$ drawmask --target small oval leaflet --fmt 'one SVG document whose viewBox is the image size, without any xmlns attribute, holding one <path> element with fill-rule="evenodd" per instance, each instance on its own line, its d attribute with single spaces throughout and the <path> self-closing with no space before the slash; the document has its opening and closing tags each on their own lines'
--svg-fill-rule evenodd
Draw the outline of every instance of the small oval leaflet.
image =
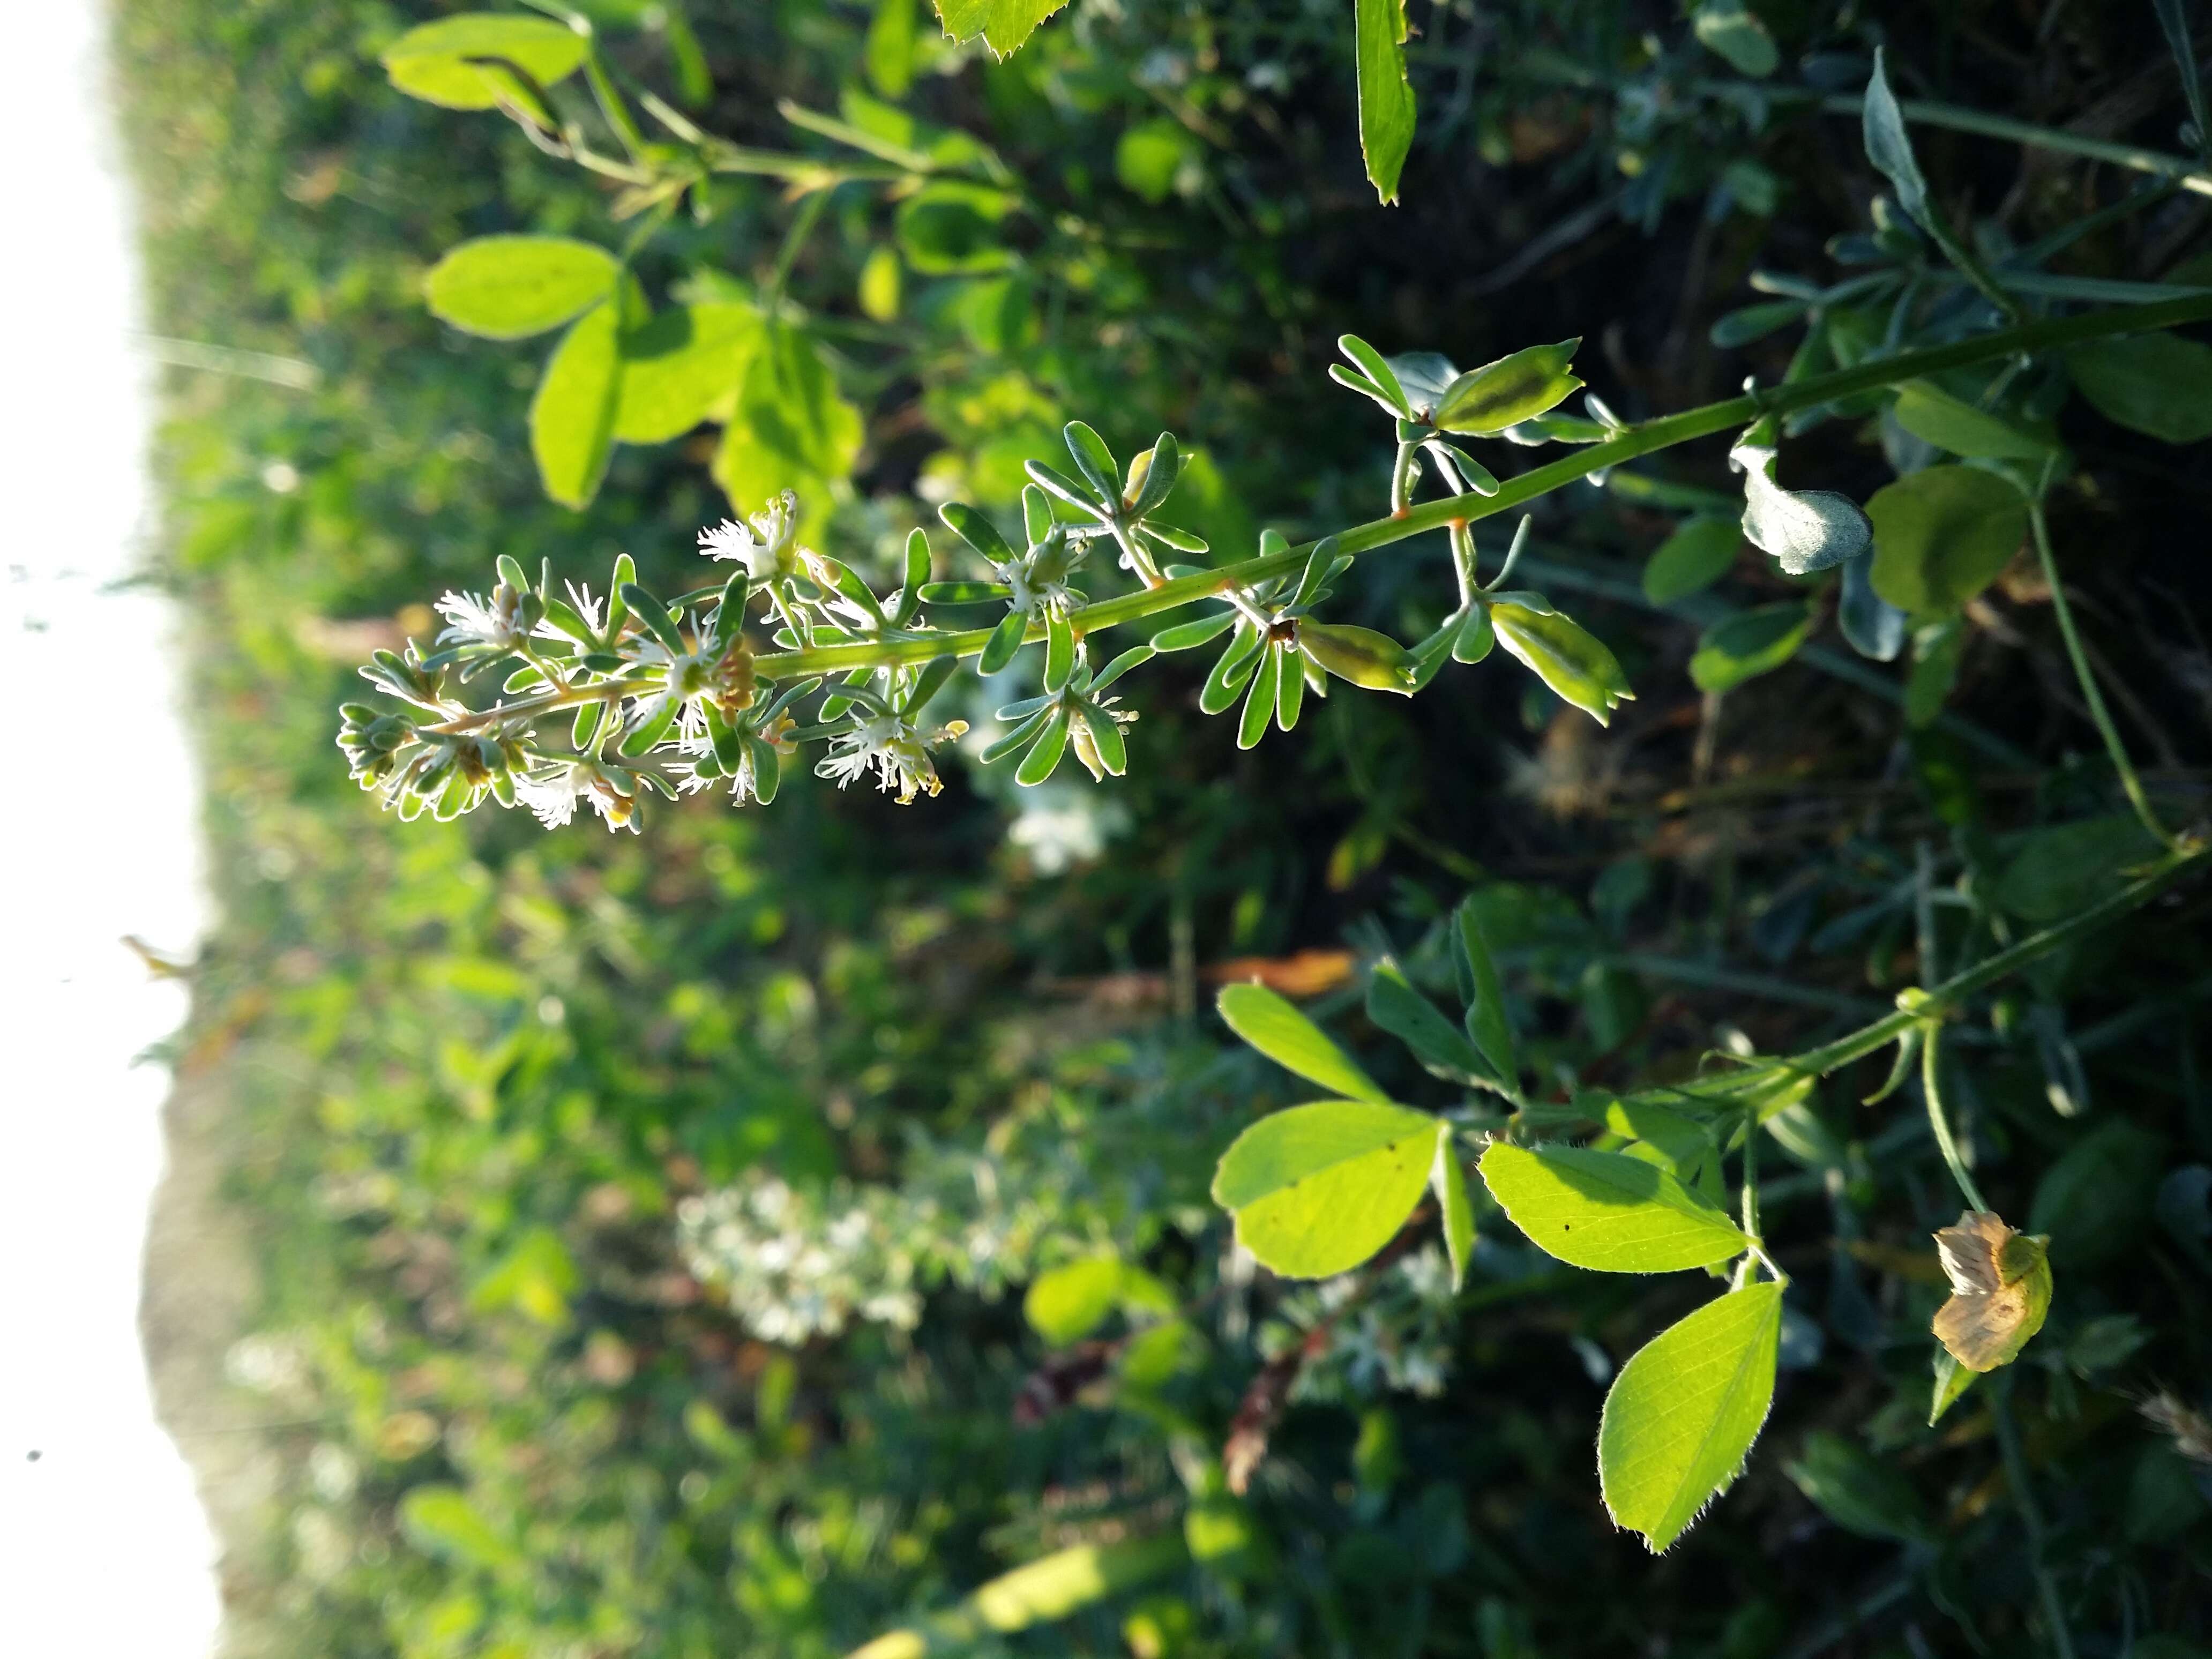
<svg viewBox="0 0 2212 1659">
<path fill-rule="evenodd" d="M 1729 1260 L 1747 1248 L 1748 1239 L 1726 1214 L 1654 1164 L 1620 1153 L 1556 1146 L 1529 1150 L 1499 1141 L 1485 1152 L 1479 1168 L 1491 1193 L 1524 1234 L 1548 1254 L 1571 1264 L 1601 1272 L 1656 1273 L 1703 1267 Z"/>
<path fill-rule="evenodd" d="M 1631 1358 L 1614 1381 L 1605 1401 L 1599 1435 L 1599 1466 L 1603 1498 L 1616 1523 L 1642 1534 L 1653 1553 L 1663 1552 L 1688 1528 L 1708 1502 L 1733 1483 L 1762 1427 L 1771 1402 L 1781 1326 L 1782 1286 L 1765 1281 L 1723 1296 L 1672 1326 Z"/>
<path fill-rule="evenodd" d="M 520 234 L 483 237 L 455 246 L 430 270 L 424 284 L 431 313 L 456 327 L 489 339 L 519 339 L 538 334 L 568 321 L 612 293 L 621 269 L 612 255 L 593 244 L 559 236 Z"/>
<path fill-rule="evenodd" d="M 1426 1190 L 1437 1169 L 1439 1119 L 1404 1107 L 1367 1101 L 1339 1100 L 1297 1106 L 1269 1115 L 1243 1132 L 1222 1156 L 1211 1190 L 1215 1201 L 1234 1214 L 1237 1238 L 1262 1264 L 1287 1277 L 1322 1278 L 1346 1271 L 1370 1258 L 1392 1239 Z"/>
<path fill-rule="evenodd" d="M 1389 1096 L 1309 1019 L 1277 993 L 1253 982 L 1224 987 L 1217 998 L 1217 1008 L 1224 1020 L 1243 1041 L 1287 1070 L 1341 1095 L 1378 1103 L 1388 1103 Z"/>
</svg>

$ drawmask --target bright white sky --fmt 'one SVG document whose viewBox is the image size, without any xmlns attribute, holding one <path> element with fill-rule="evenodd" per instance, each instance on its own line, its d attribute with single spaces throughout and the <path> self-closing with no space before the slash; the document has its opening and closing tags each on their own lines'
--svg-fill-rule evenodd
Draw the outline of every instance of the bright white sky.
<svg viewBox="0 0 2212 1659">
<path fill-rule="evenodd" d="M 8 804 L 0 823 L 0 1650 L 27 1659 L 204 1659 L 218 1620 L 211 1537 L 177 1449 L 155 1423 L 136 1324 L 145 1213 L 163 1161 L 158 1118 L 168 1075 L 131 1058 L 175 1030 L 186 1006 L 177 982 L 155 982 L 118 940 L 127 932 L 174 956 L 191 957 L 204 921 L 196 769 L 176 717 L 169 608 L 149 596 L 110 591 L 141 560 L 152 525 L 144 468 L 150 371 L 128 345 L 140 307 L 126 193 L 107 110 L 102 9 L 96 0 L 47 0 L 8 7 L 11 78 L 0 106 L 0 154 L 9 155 L 9 249 L 0 268 L 0 708 L 11 728 Z M 102 774 L 127 747 L 130 769 Z"/>
</svg>

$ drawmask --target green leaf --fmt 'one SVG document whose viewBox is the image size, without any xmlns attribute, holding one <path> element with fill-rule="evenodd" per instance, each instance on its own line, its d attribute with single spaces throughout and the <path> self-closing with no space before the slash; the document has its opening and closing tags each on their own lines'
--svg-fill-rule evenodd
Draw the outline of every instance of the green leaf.
<svg viewBox="0 0 2212 1659">
<path fill-rule="evenodd" d="M 1863 139 L 1869 161 L 1891 182 L 1900 207 L 1914 222 L 1932 233 L 1940 229 L 1929 206 L 1926 182 L 1917 163 L 1899 105 L 1887 82 L 1883 50 L 1877 48 L 1873 70 L 1863 104 Z"/>
<path fill-rule="evenodd" d="M 1455 1292 L 1463 1286 L 1475 1237 L 1475 1224 L 1464 1167 L 1458 1156 L 1454 1134 L 1449 1123 L 1437 1124 L 1436 1153 L 1429 1184 L 1438 1203 Z"/>
<path fill-rule="evenodd" d="M 2141 1238 L 2155 1209 L 2155 1188 L 2172 1164 L 2172 1144 L 2136 1124 L 2113 1121 L 2082 1137 L 2051 1165 L 2038 1182 L 2030 1209 L 2030 1226 L 2036 1234 L 2048 1234 L 2051 1255 L 2069 1270 L 2100 1267 L 2128 1256 Z"/>
<path fill-rule="evenodd" d="M 1791 601 L 1756 608 L 1720 622 L 1704 634 L 1688 666 L 1692 680 L 1703 692 L 1723 692 L 1779 667 L 1792 659 L 1805 641 L 1811 626 L 1812 612 L 1805 604 Z"/>
<path fill-rule="evenodd" d="M 999 225 L 1016 206 L 1016 199 L 1006 192 L 981 185 L 941 179 L 931 183 L 901 204 L 895 221 L 900 249 L 910 266 L 926 275 L 978 274 L 1006 269 L 1015 258 L 999 236 Z"/>
<path fill-rule="evenodd" d="M 1755 545 L 1776 558 L 1784 573 L 1799 576 L 1841 563 L 1865 553 L 1874 534 L 1867 515 L 1846 496 L 1829 490 L 1785 490 L 1774 479 L 1778 453 L 1772 447 L 1746 442 L 1731 450 L 1730 461 L 1744 469 L 1746 504 L 1741 523 L 1744 534 Z"/>
<path fill-rule="evenodd" d="M 612 301 L 602 301 L 573 324 L 549 361 L 529 411 L 532 446 L 545 491 L 554 501 L 579 510 L 588 505 L 597 492 L 612 449 L 612 432 L 622 379 L 617 310 Z"/>
<path fill-rule="evenodd" d="M 496 108 L 502 95 L 528 100 L 526 85 L 496 64 L 471 63 L 471 58 L 502 58 L 517 64 L 542 87 L 550 87 L 577 70 L 588 51 L 586 37 L 553 20 L 499 13 L 466 13 L 427 23 L 408 31 L 385 50 L 380 58 L 393 86 L 414 97 L 453 109 Z"/>
<path fill-rule="evenodd" d="M 1873 559 L 1863 556 L 1843 565 L 1842 592 L 1838 611 L 1838 623 L 1846 640 L 1859 654 L 1878 661 L 1893 661 L 1900 653 L 1905 639 L 1908 619 L 1903 611 L 1881 598 L 1872 586 Z"/>
<path fill-rule="evenodd" d="M 1016 51 L 1043 21 L 1062 8 L 1068 0 L 937 0 L 937 9 L 946 35 L 963 44 L 981 35 L 995 57 L 1003 59 Z"/>
<path fill-rule="evenodd" d="M 1633 1355 L 1616 1377 L 1605 1401 L 1599 1435 L 1599 1468 L 1605 1503 L 1618 1524 L 1642 1534 L 1654 1553 L 1664 1551 L 1687 1529 L 1708 1501 L 1733 1483 L 1764 1423 L 1772 1398 L 1782 1312 L 1782 1286 L 1768 1281 L 1729 1293 L 1688 1316 Z"/>
<path fill-rule="evenodd" d="M 478 239 L 453 247 L 428 273 L 425 286 L 429 310 L 441 319 L 473 334 L 496 339 L 520 339 L 557 327 L 612 294 L 621 268 L 614 258 L 598 246 L 568 238 L 536 235 L 501 235 Z"/>
<path fill-rule="evenodd" d="M 1215 1175 L 1212 1195 L 1234 1215 L 1237 1238 L 1262 1264 L 1287 1277 L 1322 1278 L 1356 1267 L 1389 1242 L 1420 1200 L 1434 1170 L 1438 1120 L 1425 1113 L 1374 1102 L 1342 1100 L 1303 1105 L 1270 1115 L 1243 1132 L 1224 1154 Z"/>
<path fill-rule="evenodd" d="M 1386 959 L 1377 965 L 1370 979 L 1366 1004 L 1369 1018 L 1376 1026 L 1403 1041 L 1426 1072 L 1449 1081 L 1473 1085 L 1491 1081 L 1490 1069 L 1462 1030 L 1409 984 L 1396 964 Z"/>
<path fill-rule="evenodd" d="M 1069 734 L 1069 717 L 1065 709 L 1055 709 L 1033 746 L 1028 751 L 1015 772 L 1018 783 L 1032 787 L 1047 781 L 1056 768 L 1066 748 Z"/>
<path fill-rule="evenodd" d="M 1452 940 L 1459 967 L 1467 975 L 1465 1028 L 1495 1076 L 1510 1087 L 1517 1085 L 1518 1074 L 1515 1038 L 1507 1017 L 1497 971 L 1482 933 L 1473 899 L 1462 902 L 1456 913 Z"/>
<path fill-rule="evenodd" d="M 1930 1411 L 1927 1424 L 1932 1427 L 1951 1407 L 1983 1375 L 1960 1364 L 1954 1357 L 1939 1345 L 1935 1351 Z"/>
<path fill-rule="evenodd" d="M 1774 40 L 1760 20 L 1739 0 L 1702 0 L 1692 17 L 1693 32 L 1700 43 L 1729 63 L 1738 73 L 1758 80 L 1771 76 L 1779 65 L 1779 54 Z"/>
<path fill-rule="evenodd" d="M 1129 126 L 1121 134 L 1115 149 L 1115 177 L 1124 186 L 1146 201 L 1157 206 L 1176 191 L 1179 176 L 1187 164 L 1195 164 L 1202 154 L 1197 138 L 1178 121 L 1164 115 Z"/>
<path fill-rule="evenodd" d="M 896 100 L 903 97 L 912 83 L 915 68 L 915 0 L 878 0 L 865 38 L 864 64 L 870 83 L 886 98 Z"/>
<path fill-rule="evenodd" d="M 1389 1097 L 1316 1026 L 1278 994 L 1259 984 L 1233 984 L 1224 988 L 1217 997 L 1217 1009 L 1225 1024 L 1243 1041 L 1285 1069 L 1338 1094 L 1363 1101 L 1388 1103 Z"/>
<path fill-rule="evenodd" d="M 1936 1526 L 1917 1490 L 1894 1466 L 1878 1460 L 1856 1443 L 1832 1431 L 1816 1431 L 1808 1435 L 1800 1457 L 1785 1466 L 1786 1473 L 1805 1497 L 1839 1527 L 1863 1537 L 1903 1542 L 1933 1542 L 1938 1535 Z"/>
<path fill-rule="evenodd" d="M 1024 1316 L 1031 1328 L 1052 1346 L 1066 1346 L 1090 1334 L 1111 1314 L 1121 1301 L 1126 1267 L 1117 1256 L 1106 1255 L 1074 1262 L 1047 1272 L 1032 1281 L 1024 1298 Z"/>
<path fill-rule="evenodd" d="M 1901 387 L 1893 409 L 1898 421 L 1905 430 L 1942 450 L 1963 457 L 2040 461 L 2051 453 L 2052 446 L 2039 437 L 1946 392 L 1925 380 L 1908 382 Z"/>
<path fill-rule="evenodd" d="M 1655 605 L 1665 605 L 1708 587 L 1731 569 L 1744 539 L 1741 526 L 1732 519 L 1701 514 L 1685 520 L 1651 556 L 1644 568 L 1641 581 L 1645 596 Z"/>
<path fill-rule="evenodd" d="M 1500 600 L 1490 607 L 1498 641 L 1563 699 L 1586 712 L 1604 726 L 1621 702 L 1634 699 L 1623 672 L 1611 650 L 1567 617 L 1556 611 L 1539 611 L 1523 604 Z"/>
<path fill-rule="evenodd" d="M 1263 651 L 1241 713 L 1237 741 L 1239 750 L 1253 749 L 1263 738 L 1268 724 L 1276 709 L 1279 679 L 1285 671 L 1285 652 L 1270 643 Z M 1294 673 L 1300 672 L 1294 659 L 1288 672 Z"/>
<path fill-rule="evenodd" d="M 1414 686 L 1409 654 L 1395 640 L 1373 629 L 1303 620 L 1298 629 L 1298 651 L 1325 672 L 1365 689 L 1412 695 Z"/>
<path fill-rule="evenodd" d="M 1708 332 L 1713 345 L 1729 349 L 1754 342 L 1806 317 L 1808 309 L 1805 301 L 1793 299 L 1758 303 L 1728 313 L 1717 319 Z"/>
<path fill-rule="evenodd" d="M 2033 830 L 2024 836 L 2002 867 L 1990 890 L 1990 902 L 2005 913 L 2037 925 L 2056 922 L 2110 896 L 2124 883 L 2126 869 L 2155 856 L 2160 846 L 2132 814 L 2116 814 Z"/>
<path fill-rule="evenodd" d="M 408 1536 L 426 1551 L 455 1559 L 468 1565 L 496 1570 L 514 1565 L 520 1559 L 520 1553 L 485 1520 L 459 1488 L 448 1485 L 421 1485 L 410 1489 L 399 1501 L 399 1519 Z"/>
<path fill-rule="evenodd" d="M 1953 616 L 1913 630 L 1913 659 L 1905 683 L 1903 708 L 1907 727 L 1917 731 L 1932 725 L 1940 716 L 1954 687 L 1962 662 L 1968 631 L 1962 617 Z"/>
<path fill-rule="evenodd" d="M 1553 344 L 1528 348 L 1456 377 L 1445 389 L 1431 416 L 1437 426 L 1458 434 L 1490 434 L 1545 413 L 1584 384 L 1568 369 L 1580 341 L 1579 337 Z"/>
<path fill-rule="evenodd" d="M 2028 529 L 2027 504 L 2017 488 L 1993 473 L 1960 464 L 1924 468 L 1882 489 L 1869 501 L 1867 512 L 1875 532 L 1872 584 L 1877 595 L 1914 617 L 1935 617 L 1954 613 L 1994 580 L 2021 544 Z"/>
<path fill-rule="evenodd" d="M 675 308 L 659 313 L 642 327 L 624 333 L 620 343 L 624 364 L 613 434 L 618 441 L 642 444 L 665 441 L 690 431 L 735 397 L 763 337 L 758 314 L 747 306 L 714 303 Z"/>
<path fill-rule="evenodd" d="M 1408 34 L 1403 0 L 1355 0 L 1356 80 L 1360 141 L 1368 177 L 1383 204 L 1396 202 L 1401 173 L 1410 149 L 1416 120 L 1416 101 L 1407 76 L 1404 44 Z"/>
<path fill-rule="evenodd" d="M 1546 1252 L 1573 1265 L 1606 1272 L 1656 1273 L 1707 1266 L 1731 1259 L 1746 1249 L 1749 1242 L 1726 1214 L 1657 1165 L 1624 1154 L 1560 1146 L 1526 1149 L 1499 1141 L 1486 1150 L 1479 1166 L 1488 1188 L 1521 1231 Z"/>
<path fill-rule="evenodd" d="M 2151 334 L 2097 341 L 2071 349 L 2066 361 L 2077 386 L 2094 407 L 2112 422 L 2172 445 L 2191 444 L 2212 437 L 2212 346 L 2171 334 Z"/>
<path fill-rule="evenodd" d="M 860 411 L 840 395 L 830 369 L 811 337 L 787 325 L 768 325 L 749 363 L 733 413 L 714 463 L 714 476 L 737 505 L 754 510 L 787 487 L 796 490 L 814 515 L 827 507 L 830 485 L 848 477 L 865 434 Z"/>
</svg>

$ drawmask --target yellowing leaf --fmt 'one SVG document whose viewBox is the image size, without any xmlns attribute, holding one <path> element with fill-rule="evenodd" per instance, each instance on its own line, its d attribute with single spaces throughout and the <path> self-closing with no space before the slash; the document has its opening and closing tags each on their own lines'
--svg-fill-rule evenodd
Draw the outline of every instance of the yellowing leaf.
<svg viewBox="0 0 2212 1659">
<path fill-rule="evenodd" d="M 1438 1120 L 1425 1113 L 1374 1102 L 1331 1101 L 1295 1107 L 1262 1119 L 1239 1136 L 1221 1158 L 1212 1188 L 1214 1200 L 1234 1214 L 1237 1238 L 1262 1264 L 1287 1277 L 1324 1278 L 1356 1267 L 1389 1243 L 1419 1201 L 1435 1166 Z"/>
<path fill-rule="evenodd" d="M 1991 1212 L 1968 1211 L 1954 1225 L 1934 1235 L 1954 1293 L 1935 1315 L 1932 1328 L 1945 1349 L 1961 1368 L 1984 1373 L 2013 1361 L 2045 1322 L 2051 1297 L 2052 1279 L 2044 1240 L 2020 1234 Z"/>
<path fill-rule="evenodd" d="M 1486 1150 L 1479 1167 L 1492 1195 L 1532 1243 L 1559 1260 L 1597 1271 L 1654 1273 L 1702 1267 L 1726 1261 L 1747 1249 L 1748 1240 L 1726 1214 L 1656 1164 L 1619 1153 L 1553 1146 L 1530 1150 L 1498 1141 Z"/>
<path fill-rule="evenodd" d="M 1630 1358 L 1616 1377 L 1605 1401 L 1599 1437 L 1599 1468 L 1604 1499 L 1617 1524 L 1642 1534 L 1654 1553 L 1665 1550 L 1690 1526 L 1706 1504 L 1734 1481 L 1765 1419 L 1772 1396 L 1782 1313 L 1781 1286 L 1768 1281 L 1723 1295 L 1671 1327 Z"/>
</svg>

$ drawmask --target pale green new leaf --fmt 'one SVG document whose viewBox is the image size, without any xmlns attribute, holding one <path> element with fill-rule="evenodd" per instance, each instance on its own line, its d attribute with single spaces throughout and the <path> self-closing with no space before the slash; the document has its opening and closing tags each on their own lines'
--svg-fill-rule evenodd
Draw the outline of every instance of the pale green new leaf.
<svg viewBox="0 0 2212 1659">
<path fill-rule="evenodd" d="M 1224 986 L 1216 1000 L 1220 1017 L 1239 1037 L 1280 1066 L 1303 1078 L 1350 1098 L 1388 1103 L 1389 1096 L 1322 1032 L 1279 994 L 1257 983 Z"/>
<path fill-rule="evenodd" d="M 1017 50 L 1042 21 L 1066 5 L 1067 0 L 936 0 L 938 12 L 945 33 L 963 44 L 981 35 L 995 57 L 1003 59 Z"/>
<path fill-rule="evenodd" d="M 471 240 L 452 249 L 428 273 L 424 288 L 430 311 L 443 320 L 473 334 L 496 339 L 519 339 L 543 332 L 568 321 L 612 293 L 621 267 L 611 255 L 595 245 L 564 237 L 538 235 L 497 235 Z"/>
<path fill-rule="evenodd" d="M 1356 76 L 1360 142 L 1368 176 L 1384 204 L 1397 201 L 1399 179 L 1411 145 L 1416 121 L 1415 98 L 1407 77 L 1404 44 L 1408 34 L 1403 0 L 1355 0 Z"/>
<path fill-rule="evenodd" d="M 1486 1150 L 1479 1167 L 1491 1194 L 1524 1234 L 1547 1253 L 1577 1267 L 1607 1272 L 1656 1273 L 1707 1266 L 1730 1259 L 1747 1249 L 1748 1240 L 1725 1213 L 1658 1165 L 1620 1153 L 1559 1146 L 1528 1149 L 1498 1141 Z"/>
<path fill-rule="evenodd" d="M 612 448 L 612 431 L 622 378 L 617 312 L 612 301 L 603 301 L 574 322 L 555 350 L 535 394 L 530 413 L 532 447 L 547 495 L 562 504 L 580 510 L 595 496 Z"/>
<path fill-rule="evenodd" d="M 1233 1141 L 1218 1165 L 1212 1196 L 1234 1216 L 1237 1239 L 1261 1264 L 1286 1277 L 1322 1278 L 1348 1271 L 1388 1244 L 1420 1200 L 1435 1169 L 1438 1120 L 1427 1114 L 1376 1102 L 1342 1100 L 1296 1106 L 1259 1121 Z"/>
<path fill-rule="evenodd" d="M 1457 1154 L 1452 1128 L 1449 1123 L 1437 1124 L 1435 1161 L 1431 1176 L 1431 1188 L 1437 1199 L 1455 1291 L 1463 1285 L 1474 1241 L 1475 1229 L 1473 1209 L 1463 1165 Z"/>
<path fill-rule="evenodd" d="M 520 100 L 531 97 L 526 84 L 493 59 L 516 64 L 541 87 L 549 87 L 576 70 L 588 50 L 586 37 L 553 20 L 507 13 L 465 13 L 423 24 L 402 34 L 380 57 L 393 87 L 418 99 L 453 109 L 495 108 L 503 96 Z"/>
<path fill-rule="evenodd" d="M 1604 1499 L 1617 1524 L 1642 1534 L 1654 1553 L 1664 1551 L 1686 1530 L 1706 1504 L 1735 1480 L 1768 1414 L 1773 1390 L 1782 1311 L 1781 1285 L 1767 1281 L 1726 1294 L 1672 1326 L 1630 1358 L 1614 1381 L 1605 1402 L 1599 1436 L 1599 1468 Z"/>
</svg>

